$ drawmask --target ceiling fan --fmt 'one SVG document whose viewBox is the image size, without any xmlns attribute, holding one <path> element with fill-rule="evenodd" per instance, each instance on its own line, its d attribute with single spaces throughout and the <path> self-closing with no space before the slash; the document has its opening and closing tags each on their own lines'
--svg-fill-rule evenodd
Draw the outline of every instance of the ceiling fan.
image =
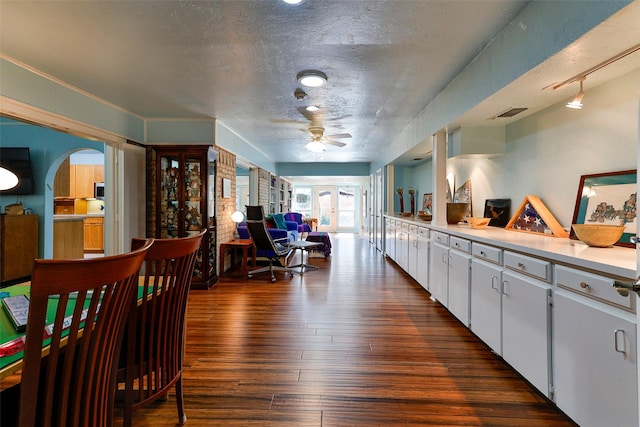
<svg viewBox="0 0 640 427">
<path fill-rule="evenodd" d="M 311 151 L 316 152 L 322 152 L 325 148 L 325 144 L 340 147 L 346 146 L 346 143 L 333 140 L 338 139 L 351 138 L 352 136 L 348 133 L 337 134 L 328 136 L 324 136 L 324 131 L 325 129 L 321 126 L 312 125 L 308 129 L 312 136 L 312 140 L 304 147 Z"/>
</svg>

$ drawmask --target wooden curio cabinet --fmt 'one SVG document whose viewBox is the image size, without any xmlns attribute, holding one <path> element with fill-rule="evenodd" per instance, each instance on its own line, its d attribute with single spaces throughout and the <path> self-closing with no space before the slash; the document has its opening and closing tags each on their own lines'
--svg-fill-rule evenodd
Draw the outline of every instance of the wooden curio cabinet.
<svg viewBox="0 0 640 427">
<path fill-rule="evenodd" d="M 207 146 L 177 146 L 155 147 L 148 148 L 148 170 L 154 177 L 153 190 L 148 192 L 150 196 L 148 221 L 149 235 L 158 238 L 179 238 L 198 234 L 203 229 L 207 229 L 197 261 L 192 282 L 192 288 L 207 289 L 217 282 L 216 264 L 215 195 L 215 161 L 209 161 Z"/>
</svg>

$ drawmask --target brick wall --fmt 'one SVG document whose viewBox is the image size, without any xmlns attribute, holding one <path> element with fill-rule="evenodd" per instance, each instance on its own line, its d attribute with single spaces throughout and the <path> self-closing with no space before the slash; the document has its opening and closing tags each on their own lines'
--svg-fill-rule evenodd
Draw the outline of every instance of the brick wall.
<svg viewBox="0 0 640 427">
<path fill-rule="evenodd" d="M 217 147 L 219 154 L 216 164 L 216 219 L 217 239 L 218 245 L 217 249 L 218 255 L 217 259 L 220 259 L 219 244 L 233 239 L 235 232 L 235 224 L 231 219 L 231 214 L 236 210 L 236 155 Z M 231 182 L 231 197 L 227 198 L 223 198 L 223 179 L 229 179 Z M 225 254 L 224 267 L 226 270 L 230 264 L 230 254 Z M 218 276 L 223 272 L 218 271 Z"/>
</svg>

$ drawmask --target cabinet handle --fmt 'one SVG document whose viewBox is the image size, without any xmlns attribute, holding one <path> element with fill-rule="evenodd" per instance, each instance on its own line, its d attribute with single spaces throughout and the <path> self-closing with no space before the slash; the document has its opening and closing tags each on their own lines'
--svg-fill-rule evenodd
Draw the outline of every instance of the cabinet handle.
<svg viewBox="0 0 640 427">
<path fill-rule="evenodd" d="M 590 285 L 585 282 L 580 282 L 580 287 L 586 291 L 590 291 Z"/>
<path fill-rule="evenodd" d="M 480 251 L 480 255 L 482 256 L 486 256 L 485 252 L 484 251 Z"/>
<path fill-rule="evenodd" d="M 509 294 L 507 290 L 508 281 L 507 280 L 503 280 L 505 281 L 502 281 L 502 294 L 506 296 L 509 296 Z"/>
<path fill-rule="evenodd" d="M 614 345 L 615 351 L 626 355 L 625 342 L 624 337 L 625 339 L 625 331 L 621 329 L 616 329 L 614 332 Z M 621 333 L 622 337 L 622 349 L 619 348 L 619 340 L 618 338 Z"/>
<path fill-rule="evenodd" d="M 443 253 L 442 256 L 442 262 L 446 264 L 448 264 L 448 258 L 447 260 L 448 256 L 447 253 Z"/>
<path fill-rule="evenodd" d="M 521 262 L 520 261 L 517 265 L 520 269 L 524 270 L 527 267 Z"/>
<path fill-rule="evenodd" d="M 496 276 L 492 276 L 491 279 L 491 288 L 496 291 L 499 292 L 497 284 L 498 282 L 498 277 Z"/>
</svg>

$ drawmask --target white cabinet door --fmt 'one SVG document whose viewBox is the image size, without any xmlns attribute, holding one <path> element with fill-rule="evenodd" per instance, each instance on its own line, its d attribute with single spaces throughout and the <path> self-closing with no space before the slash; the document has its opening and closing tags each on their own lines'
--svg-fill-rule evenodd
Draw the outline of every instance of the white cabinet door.
<svg viewBox="0 0 640 427">
<path fill-rule="evenodd" d="M 504 270 L 502 277 L 502 357 L 540 391 L 548 397 L 550 380 L 549 376 L 550 352 L 550 312 L 549 297 L 552 289 L 549 284 Z"/>
<path fill-rule="evenodd" d="M 500 266 L 495 265 L 473 258 L 472 263 L 471 310 L 471 330 L 495 352 L 501 355 L 501 292 L 502 270 Z"/>
<path fill-rule="evenodd" d="M 417 270 L 415 278 L 422 287 L 427 290 L 429 289 L 429 283 L 430 249 L 430 243 L 429 238 L 419 234 L 416 244 L 417 246 Z M 425 230 L 425 235 L 428 236 L 428 231 Z"/>
<path fill-rule="evenodd" d="M 408 236 L 408 247 L 407 266 L 406 270 L 411 277 L 417 280 L 417 278 L 418 249 L 417 247 L 418 235 L 410 233 Z"/>
<path fill-rule="evenodd" d="M 408 238 L 408 233 L 401 229 L 397 229 L 398 239 L 396 243 L 396 262 L 403 270 L 408 271 L 408 249 L 409 245 Z"/>
<path fill-rule="evenodd" d="M 396 239 L 396 228 L 394 220 L 387 219 L 385 225 L 385 252 L 388 257 L 395 261 L 396 257 L 395 249 Z"/>
<path fill-rule="evenodd" d="M 619 427 L 638 426 L 638 400 L 636 354 L 636 325 L 632 315 L 563 291 L 557 291 L 554 296 L 553 321 L 554 373 L 555 381 L 555 399 L 557 406 L 582 427 L 621 426 Z"/>
<path fill-rule="evenodd" d="M 470 308 L 469 304 L 470 298 L 470 270 L 471 256 L 450 248 L 449 255 L 448 299 L 448 305 L 449 311 L 461 321 L 465 326 L 469 325 Z"/>
<path fill-rule="evenodd" d="M 431 271 L 430 290 L 432 297 L 437 300 L 446 307 L 448 306 L 448 294 L 449 248 L 440 244 L 436 243 L 432 245 L 431 256 Z"/>
</svg>

